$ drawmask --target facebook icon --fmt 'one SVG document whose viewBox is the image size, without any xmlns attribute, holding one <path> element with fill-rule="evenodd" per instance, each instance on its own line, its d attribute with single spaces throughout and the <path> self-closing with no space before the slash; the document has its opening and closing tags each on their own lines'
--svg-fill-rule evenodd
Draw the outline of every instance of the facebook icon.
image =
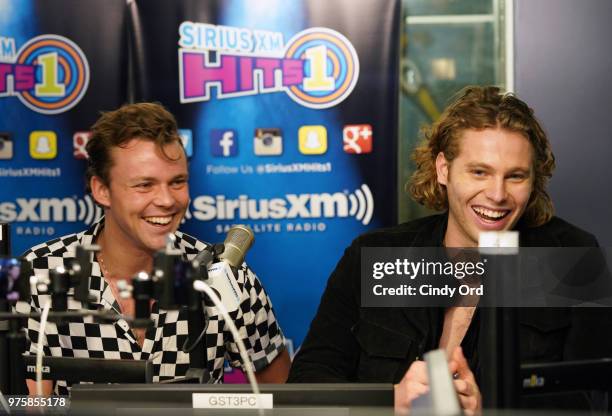
<svg viewBox="0 0 612 416">
<path fill-rule="evenodd" d="M 237 135 L 235 130 L 227 129 L 212 129 L 211 131 L 210 140 L 211 154 L 216 157 L 232 157 L 237 155 L 238 151 Z"/>
</svg>

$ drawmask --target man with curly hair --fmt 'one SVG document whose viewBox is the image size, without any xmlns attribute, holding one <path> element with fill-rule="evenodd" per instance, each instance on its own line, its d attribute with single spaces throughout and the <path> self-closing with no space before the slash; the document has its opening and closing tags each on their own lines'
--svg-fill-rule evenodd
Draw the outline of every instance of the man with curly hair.
<svg viewBox="0 0 612 416">
<path fill-rule="evenodd" d="M 289 378 L 289 382 L 391 382 L 395 384 L 395 403 L 398 410 L 408 409 L 412 400 L 428 391 L 425 365 L 420 359 L 426 351 L 441 348 L 447 352 L 450 371 L 458 377 L 454 382 L 462 406 L 469 414 L 481 409 L 481 397 L 474 373 L 478 373 L 478 314 L 475 307 L 421 308 L 361 308 L 360 265 L 361 247 L 477 247 L 480 231 L 519 230 L 520 246 L 535 247 L 597 246 L 596 237 L 554 216 L 552 203 L 546 188 L 555 166 L 555 160 L 546 135 L 530 108 L 513 94 L 501 92 L 498 87 L 466 87 L 432 126 L 424 130 L 424 140 L 412 153 L 417 166 L 408 187 L 413 198 L 421 204 L 443 213 L 422 218 L 388 229 L 378 230 L 358 237 L 346 251 L 331 276 L 308 334 L 293 363 Z M 551 361 L 579 357 L 578 351 L 588 351 L 588 356 L 604 356 L 612 350 L 609 340 L 600 344 L 597 352 L 583 337 L 586 326 L 575 326 L 575 315 L 567 309 L 539 309 L 537 315 L 521 309 L 520 324 L 521 360 Z"/>
</svg>

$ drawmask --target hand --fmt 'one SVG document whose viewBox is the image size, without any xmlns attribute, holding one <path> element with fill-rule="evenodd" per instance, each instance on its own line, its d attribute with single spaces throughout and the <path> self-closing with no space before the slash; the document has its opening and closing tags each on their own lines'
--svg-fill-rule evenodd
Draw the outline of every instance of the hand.
<svg viewBox="0 0 612 416">
<path fill-rule="evenodd" d="M 457 374 L 453 382 L 458 395 L 459 402 L 466 415 L 474 415 L 479 413 L 482 408 L 482 402 L 481 395 L 473 374 L 462 352 L 461 347 L 457 347 L 452 353 L 449 359 L 449 370 L 451 374 Z M 412 401 L 418 397 L 429 392 L 429 387 L 426 363 L 423 361 L 415 361 L 411 365 L 399 384 L 394 386 L 394 405 L 396 414 L 403 415 L 409 414 Z"/>
<path fill-rule="evenodd" d="M 482 398 L 473 374 L 462 351 L 461 347 L 456 347 L 451 354 L 449 362 L 449 369 L 451 373 L 455 375 L 454 385 L 457 392 L 461 407 L 463 408 L 466 415 L 474 415 L 479 413 L 482 409 Z"/>
<path fill-rule="evenodd" d="M 429 391 L 427 371 L 426 363 L 423 361 L 414 361 L 411 365 L 399 384 L 394 386 L 394 401 L 395 413 L 401 415 L 407 415 L 409 412 L 411 404 L 413 400 Z"/>
</svg>

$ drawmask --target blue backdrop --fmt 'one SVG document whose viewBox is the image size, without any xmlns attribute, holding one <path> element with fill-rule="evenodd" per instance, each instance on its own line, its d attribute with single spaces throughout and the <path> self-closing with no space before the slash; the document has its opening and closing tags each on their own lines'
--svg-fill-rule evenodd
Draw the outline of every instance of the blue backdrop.
<svg viewBox="0 0 612 416">
<path fill-rule="evenodd" d="M 15 1 L 0 0 L 7 6 L 0 29 L 0 60 L 14 85 L 0 100 L 2 138 L 13 143 L 13 156 L 4 158 L 0 148 L 0 221 L 12 222 L 14 255 L 37 243 L 82 229 L 100 213 L 83 190 L 84 161 L 79 159 L 79 147 L 88 129 L 101 110 L 113 109 L 126 101 L 160 101 L 176 115 L 190 159 L 191 204 L 183 230 L 208 242 L 222 242 L 230 224 L 245 223 L 256 231 L 256 242 L 246 258 L 269 292 L 284 332 L 296 348 L 302 341 L 331 271 L 351 240 L 368 229 L 394 224 L 396 216 L 396 151 L 398 83 L 399 0 L 362 2 L 310 0 L 294 1 L 179 1 L 145 0 L 126 6 L 124 1 Z M 17 70 L 17 64 L 29 56 L 33 81 L 27 85 L 27 68 Z M 21 47 L 42 34 L 32 53 Z M 61 36 L 59 46 L 45 46 L 43 42 L 55 39 L 51 35 Z M 16 79 L 26 78 L 17 92 Z M 80 69 L 87 78 L 77 83 Z M 57 155 L 53 157 L 53 143 L 57 144 Z M 10 53 L 11 38 L 16 48 Z"/>
</svg>

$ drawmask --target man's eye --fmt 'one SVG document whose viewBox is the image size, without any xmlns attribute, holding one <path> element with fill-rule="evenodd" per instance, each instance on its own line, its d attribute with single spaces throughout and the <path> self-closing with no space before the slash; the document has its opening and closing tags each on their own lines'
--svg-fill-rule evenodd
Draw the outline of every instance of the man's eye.
<svg viewBox="0 0 612 416">
<path fill-rule="evenodd" d="M 183 186 L 187 183 L 187 180 L 185 179 L 180 179 L 173 181 L 170 185 L 176 188 L 179 188 Z"/>
<path fill-rule="evenodd" d="M 152 184 L 149 182 L 143 182 L 135 185 L 136 188 L 141 189 L 147 189 L 151 188 Z"/>
<path fill-rule="evenodd" d="M 471 171 L 474 176 L 483 176 L 485 175 L 485 171 L 484 170 L 476 169 Z"/>
<path fill-rule="evenodd" d="M 510 175 L 510 179 L 520 181 L 526 179 L 527 176 L 524 174 L 520 173 L 517 173 Z"/>
</svg>

